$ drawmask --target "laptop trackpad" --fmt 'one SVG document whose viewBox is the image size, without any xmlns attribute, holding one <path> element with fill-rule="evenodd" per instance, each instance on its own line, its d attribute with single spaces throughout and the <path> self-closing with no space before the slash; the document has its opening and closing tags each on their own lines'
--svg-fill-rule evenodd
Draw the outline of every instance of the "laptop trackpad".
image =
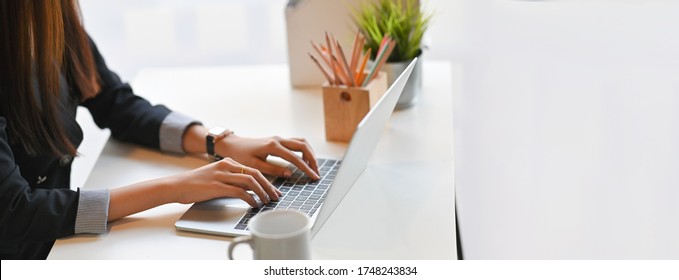
<svg viewBox="0 0 679 280">
<path fill-rule="evenodd" d="M 194 208 L 208 209 L 217 208 L 227 206 L 237 206 L 250 207 L 247 203 L 242 200 L 238 198 L 219 198 L 215 199 L 209 200 L 197 203 L 196 203 L 190 208 Z"/>
<path fill-rule="evenodd" d="M 249 210 L 250 206 L 246 203 L 239 199 L 227 198 L 220 198 L 199 203 L 195 203 L 177 222 L 175 225 L 178 229 L 223 235 L 234 235 L 234 227 L 243 215 Z"/>
</svg>

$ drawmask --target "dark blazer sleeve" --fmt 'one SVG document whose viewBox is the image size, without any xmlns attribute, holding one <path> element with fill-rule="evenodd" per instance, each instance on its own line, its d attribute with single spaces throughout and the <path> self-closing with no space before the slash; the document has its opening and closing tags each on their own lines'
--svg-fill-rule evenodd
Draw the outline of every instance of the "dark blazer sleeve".
<svg viewBox="0 0 679 280">
<path fill-rule="evenodd" d="M 95 97 L 85 101 L 82 105 L 89 109 L 96 124 L 101 128 L 109 128 L 114 138 L 119 140 L 138 144 L 159 150 L 159 130 L 164 119 L 171 111 L 164 106 L 160 105 L 153 106 L 146 100 L 134 94 L 129 84 L 123 83 L 117 75 L 108 69 L 104 60 L 91 38 L 90 42 L 101 84 L 101 91 Z"/>
<path fill-rule="evenodd" d="M 0 116 L 0 240 L 4 243 L 35 242 L 49 242 L 62 237 L 73 235 L 75 226 L 79 193 L 68 189 L 31 189 L 28 184 L 21 175 L 8 142 L 6 131 L 6 119 Z"/>
</svg>

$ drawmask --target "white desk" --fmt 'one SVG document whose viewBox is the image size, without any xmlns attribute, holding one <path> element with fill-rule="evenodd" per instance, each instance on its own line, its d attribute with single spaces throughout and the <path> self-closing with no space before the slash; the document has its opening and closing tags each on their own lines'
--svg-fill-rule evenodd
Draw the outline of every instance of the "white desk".
<svg viewBox="0 0 679 280">
<path fill-rule="evenodd" d="M 313 241 L 313 256 L 318 259 L 456 259 L 454 203 L 452 100 L 451 64 L 442 62 L 425 62 L 423 95 L 416 106 L 394 114 L 367 168 Z M 318 154 L 341 156 L 347 145 L 325 142 L 320 89 L 290 90 L 286 66 L 276 66 L 158 69 L 142 71 L 133 84 L 136 92 L 156 103 L 162 103 L 201 120 L 207 125 L 222 125 L 246 136 L 298 136 L 307 138 Z M 111 224 L 109 233 L 95 236 L 79 236 L 57 241 L 48 259 L 224 259 L 231 238 L 183 232 L 174 230 L 174 223 L 190 205 L 170 204 L 133 215 Z M 189 157 L 172 156 L 109 140 L 85 185 L 85 189 L 115 188 L 139 181 L 178 173 L 203 165 L 205 161 Z M 238 259 L 251 258 L 251 250 L 244 245 L 235 251 Z M 374 216 L 361 214 L 367 208 Z"/>
</svg>

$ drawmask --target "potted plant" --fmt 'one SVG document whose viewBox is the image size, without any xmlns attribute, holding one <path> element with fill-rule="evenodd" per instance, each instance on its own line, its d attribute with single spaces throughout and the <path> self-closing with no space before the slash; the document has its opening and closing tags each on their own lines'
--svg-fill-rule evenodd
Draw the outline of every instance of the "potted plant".
<svg viewBox="0 0 679 280">
<path fill-rule="evenodd" d="M 372 50 L 372 60 L 384 37 L 387 35 L 397 43 L 382 69 L 387 73 L 389 86 L 408 65 L 411 60 L 422 54 L 422 38 L 429 25 L 431 15 L 421 11 L 418 0 L 376 0 L 363 3 L 358 10 L 354 10 L 354 21 L 360 31 L 366 37 L 364 48 Z M 421 90 L 421 59 L 418 59 L 416 66 L 396 106 L 397 110 L 413 106 Z"/>
</svg>

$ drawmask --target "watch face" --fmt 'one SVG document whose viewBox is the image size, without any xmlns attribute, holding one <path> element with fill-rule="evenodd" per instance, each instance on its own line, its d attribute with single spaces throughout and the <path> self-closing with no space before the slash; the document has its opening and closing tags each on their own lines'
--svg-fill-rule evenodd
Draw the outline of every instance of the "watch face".
<svg viewBox="0 0 679 280">
<path fill-rule="evenodd" d="M 212 127 L 208 132 L 209 135 L 216 136 L 220 135 L 226 131 L 227 130 L 221 127 Z"/>
</svg>

